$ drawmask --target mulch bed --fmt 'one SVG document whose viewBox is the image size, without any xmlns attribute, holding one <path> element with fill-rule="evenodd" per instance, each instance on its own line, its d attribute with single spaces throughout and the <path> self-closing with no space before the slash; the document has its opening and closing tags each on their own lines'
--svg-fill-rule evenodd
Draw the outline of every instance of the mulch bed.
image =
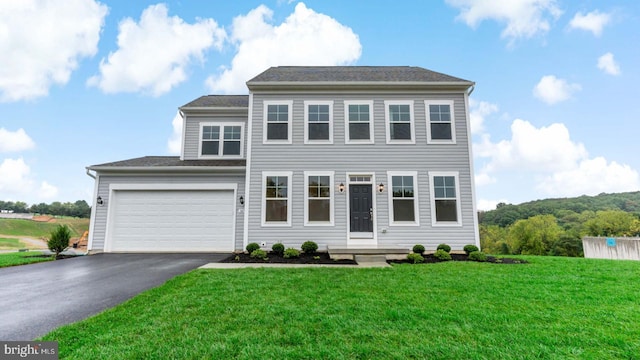
<svg viewBox="0 0 640 360">
<path fill-rule="evenodd" d="M 223 260 L 220 262 L 227 263 L 275 263 L 298 264 L 321 264 L 344 265 L 356 265 L 357 263 L 352 260 L 334 260 L 330 259 L 329 254 L 325 252 L 321 252 L 310 254 L 301 253 L 298 258 L 285 258 L 278 254 L 269 251 L 267 260 L 264 260 L 256 258 L 252 258 L 249 254 L 245 253 L 234 254 Z"/>
<path fill-rule="evenodd" d="M 486 262 L 498 264 L 526 264 L 527 261 L 520 259 L 507 258 L 491 256 L 487 255 L 487 260 Z M 423 255 L 424 259 L 424 263 L 433 263 L 444 262 L 447 260 L 441 260 L 437 258 L 432 254 Z M 475 261 L 473 260 L 469 260 L 467 254 L 450 254 L 452 259 L 451 261 Z M 403 263 L 414 263 L 406 259 L 401 260 L 390 260 L 386 262 L 398 264 Z"/>
<path fill-rule="evenodd" d="M 252 258 L 249 254 L 245 253 L 233 254 L 220 262 L 225 263 L 260 263 L 305 264 L 322 264 L 345 265 L 353 265 L 358 264 L 353 260 L 334 260 L 330 259 L 329 254 L 325 252 L 320 252 L 313 254 L 309 254 L 301 253 L 299 258 L 285 258 L 278 254 L 269 251 L 267 260 Z M 522 264 L 527 263 L 525 260 L 509 258 L 499 258 L 492 256 L 487 256 L 487 262 L 499 264 Z M 425 260 L 424 263 L 437 263 L 444 261 L 434 257 L 433 254 L 423 255 Z M 452 261 L 470 261 L 466 254 L 451 254 Z M 406 259 L 401 260 L 390 260 L 386 262 L 392 264 L 413 263 Z"/>
</svg>

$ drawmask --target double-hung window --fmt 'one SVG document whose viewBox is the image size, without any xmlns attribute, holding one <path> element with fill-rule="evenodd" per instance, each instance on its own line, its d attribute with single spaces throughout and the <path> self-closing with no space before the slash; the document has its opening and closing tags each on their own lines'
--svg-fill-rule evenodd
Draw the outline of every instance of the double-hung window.
<svg viewBox="0 0 640 360">
<path fill-rule="evenodd" d="M 388 172 L 388 183 L 392 185 L 389 194 L 389 201 L 390 207 L 389 211 L 390 217 L 390 225 L 419 225 L 417 190 L 417 172 L 412 171 L 406 172 Z"/>
<path fill-rule="evenodd" d="M 425 101 L 425 105 L 427 118 L 428 143 L 455 143 L 455 129 L 453 109 L 453 101 Z"/>
<path fill-rule="evenodd" d="M 373 101 L 345 101 L 345 143 L 374 143 L 372 114 L 373 108 Z"/>
<path fill-rule="evenodd" d="M 305 111 L 305 143 L 333 143 L 333 101 L 304 101 Z"/>
<path fill-rule="evenodd" d="M 415 143 L 413 105 L 413 101 L 385 101 L 386 126 L 387 128 L 387 143 Z"/>
<path fill-rule="evenodd" d="M 286 226 L 290 226 L 291 222 L 291 184 L 292 172 L 263 172 L 263 188 L 262 225 Z"/>
<path fill-rule="evenodd" d="M 431 187 L 432 223 L 434 226 L 451 225 L 461 225 L 461 216 L 459 192 L 458 177 L 458 172 L 429 172 Z"/>
<path fill-rule="evenodd" d="M 292 101 L 264 101 L 264 130 L 263 143 L 285 143 L 290 144 L 292 141 Z"/>
<path fill-rule="evenodd" d="M 244 123 L 202 123 L 200 129 L 200 140 L 199 158 L 229 157 L 243 157 L 243 148 L 242 144 L 243 140 L 244 127 Z"/>
<path fill-rule="evenodd" d="M 305 225 L 334 225 L 333 202 L 334 195 L 333 178 L 334 172 L 304 172 L 305 180 Z"/>
</svg>

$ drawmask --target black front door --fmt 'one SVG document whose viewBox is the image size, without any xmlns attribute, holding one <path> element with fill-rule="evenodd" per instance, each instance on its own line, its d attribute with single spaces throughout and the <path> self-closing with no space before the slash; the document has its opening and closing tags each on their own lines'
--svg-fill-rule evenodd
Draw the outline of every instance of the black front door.
<svg viewBox="0 0 640 360">
<path fill-rule="evenodd" d="M 350 209 L 350 232 L 373 232 L 372 209 L 372 185 L 349 185 Z"/>
</svg>

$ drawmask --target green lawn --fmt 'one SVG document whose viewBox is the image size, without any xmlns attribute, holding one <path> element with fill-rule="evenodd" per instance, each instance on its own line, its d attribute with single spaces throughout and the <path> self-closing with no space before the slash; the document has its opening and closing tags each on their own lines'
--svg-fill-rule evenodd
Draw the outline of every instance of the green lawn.
<svg viewBox="0 0 640 360">
<path fill-rule="evenodd" d="M 4 253 L 0 254 L 0 268 L 5 267 L 34 263 L 53 260 L 53 257 L 32 257 L 35 255 L 41 255 L 41 252 L 14 252 L 10 253 Z"/>
<path fill-rule="evenodd" d="M 72 237 L 80 237 L 84 231 L 88 230 L 89 224 L 89 219 L 62 218 L 58 218 L 51 222 L 39 222 L 30 220 L 18 219 L 0 219 L 0 234 L 7 235 L 32 237 L 36 238 L 49 237 L 51 232 L 55 229 L 58 224 L 67 224 L 70 228 L 72 233 Z"/>
<path fill-rule="evenodd" d="M 28 246 L 19 240 L 14 238 L 1 238 L 0 236 L 0 249 L 4 250 L 8 250 L 25 248 Z"/>
<path fill-rule="evenodd" d="M 526 257 L 530 264 L 510 265 L 459 262 L 366 269 L 342 268 L 199 270 L 182 275 L 119 306 L 82 322 L 61 328 L 45 336 L 44 340 L 59 341 L 61 358 L 96 359 L 317 359 L 540 359 L 581 359 L 640 359 L 640 262 L 572 258 Z"/>
</svg>

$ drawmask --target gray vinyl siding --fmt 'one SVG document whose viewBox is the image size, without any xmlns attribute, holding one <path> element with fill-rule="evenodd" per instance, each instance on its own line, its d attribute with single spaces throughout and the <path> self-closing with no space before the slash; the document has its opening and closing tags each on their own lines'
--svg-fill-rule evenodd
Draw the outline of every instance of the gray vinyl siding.
<svg viewBox="0 0 640 360">
<path fill-rule="evenodd" d="M 316 241 L 322 249 L 328 246 L 346 246 L 349 226 L 347 211 L 348 193 L 340 194 L 336 186 L 341 183 L 347 184 L 346 173 L 373 173 L 375 184 L 384 183 L 385 191 L 374 195 L 374 204 L 377 222 L 376 227 L 378 246 L 400 246 L 411 248 L 414 244 L 421 243 L 428 249 L 435 249 L 439 243 L 447 243 L 455 249 L 461 249 L 465 244 L 475 244 L 477 228 L 474 219 L 471 165 L 464 93 L 459 93 L 353 94 L 340 92 L 339 95 L 315 94 L 253 94 L 252 118 L 252 152 L 250 160 L 250 188 L 248 208 L 248 242 L 266 241 L 268 246 L 280 240 L 287 246 L 298 246 L 306 240 Z M 267 227 L 261 225 L 263 171 L 293 171 L 291 195 L 292 216 L 291 227 Z M 304 171 L 334 171 L 334 226 L 304 226 Z M 429 171 L 453 171 L 458 172 L 462 226 L 432 227 Z M 419 215 L 419 226 L 389 226 L 389 193 L 391 189 L 387 179 L 387 171 L 417 171 Z M 293 100 L 292 144 L 263 144 L 263 101 Z M 345 144 L 344 100 L 373 100 L 374 144 Z M 304 144 L 304 100 L 333 101 L 333 144 Z M 454 100 L 454 109 L 456 144 L 427 144 L 427 123 L 424 100 Z M 409 100 L 413 102 L 415 138 L 415 144 L 386 144 L 385 100 Z"/>
<path fill-rule="evenodd" d="M 210 122 L 218 122 L 222 123 L 227 122 L 239 122 L 244 123 L 244 140 L 242 145 L 244 150 L 243 149 L 244 158 L 246 158 L 247 144 L 247 137 L 248 129 L 246 124 L 247 122 L 247 116 L 193 116 L 187 115 L 185 120 L 184 149 L 184 160 L 195 160 L 199 159 L 198 155 L 200 139 L 200 124 Z"/>
<path fill-rule="evenodd" d="M 123 176 L 103 174 L 99 176 L 99 181 L 97 195 L 103 199 L 105 205 L 96 207 L 94 222 L 92 250 L 94 252 L 103 252 L 105 236 L 107 217 L 110 202 L 109 197 L 110 194 L 109 189 L 110 184 L 140 184 L 163 183 L 176 183 L 193 184 L 204 183 L 208 184 L 215 183 L 237 183 L 237 197 L 245 194 L 245 178 L 244 174 L 219 174 L 185 175 L 131 175 Z M 242 249 L 243 227 L 244 216 L 243 212 L 239 212 L 243 207 L 236 200 L 235 248 L 237 250 Z"/>
</svg>

